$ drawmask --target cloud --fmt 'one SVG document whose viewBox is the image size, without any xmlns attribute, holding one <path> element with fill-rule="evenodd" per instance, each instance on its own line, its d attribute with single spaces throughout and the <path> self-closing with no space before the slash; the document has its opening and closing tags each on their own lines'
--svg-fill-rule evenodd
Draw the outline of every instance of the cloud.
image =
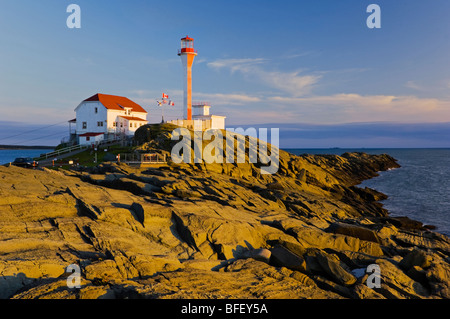
<svg viewBox="0 0 450 319">
<path fill-rule="evenodd" d="M 207 59 L 205 58 L 199 57 L 201 58 L 196 58 L 195 60 L 195 64 L 199 64 L 206 63 L 207 61 Z"/>
<path fill-rule="evenodd" d="M 289 94 L 295 97 L 303 96 L 310 93 L 315 84 L 321 79 L 321 75 L 308 75 L 304 74 L 300 71 L 285 72 L 277 71 L 268 71 L 261 67 L 268 59 L 257 58 L 249 59 L 221 59 L 207 63 L 207 66 L 214 69 L 229 69 L 231 73 L 240 72 L 250 81 L 257 81 L 266 85 L 271 88 L 279 90 Z"/>
<path fill-rule="evenodd" d="M 212 104 L 212 113 L 227 116 L 227 124 L 252 124 L 273 122 L 286 123 L 311 123 L 322 124 L 358 122 L 393 122 L 406 123 L 429 122 L 441 122 L 450 120 L 450 100 L 431 98 L 421 98 L 414 96 L 390 95 L 364 95 L 353 93 L 346 93 L 327 95 L 302 96 L 298 97 L 286 94 L 273 96 L 263 93 L 256 94 L 236 93 L 222 93 L 194 92 L 193 101 L 206 101 Z M 159 97 L 162 92 L 149 90 L 136 90 L 128 95 L 133 100 L 145 107 L 155 117 L 160 121 L 160 109 L 156 105 L 155 99 Z M 167 118 L 182 118 L 183 90 L 166 90 L 175 103 L 175 107 L 165 109 Z"/>
<path fill-rule="evenodd" d="M 280 72 L 269 72 L 261 70 L 258 70 L 259 75 L 261 76 L 261 80 L 270 86 L 290 94 L 295 97 L 302 96 L 310 93 L 314 85 L 320 80 L 321 76 L 313 75 L 301 75 L 300 72 L 292 72 L 288 73 Z"/>
<path fill-rule="evenodd" d="M 315 51 L 305 51 L 307 52 L 285 54 L 280 57 L 282 59 L 295 59 L 301 57 L 303 57 L 311 55 L 315 55 L 319 54 Z"/>
<path fill-rule="evenodd" d="M 259 58 L 246 58 L 242 59 L 219 59 L 212 62 L 208 62 L 207 65 L 208 67 L 217 69 L 226 68 L 230 69 L 232 73 L 239 71 L 245 73 L 249 71 L 255 65 L 263 63 L 267 61 L 267 59 Z"/>
<path fill-rule="evenodd" d="M 193 103 L 202 101 L 210 103 L 212 107 L 211 114 L 230 116 L 234 118 L 248 118 L 254 107 L 255 103 L 259 103 L 263 101 L 262 97 L 240 93 L 230 93 L 232 94 L 218 93 L 193 92 Z M 156 101 L 161 96 L 161 92 L 155 90 L 137 89 L 128 92 L 127 97 L 144 107 L 149 113 L 148 118 L 150 122 L 155 123 L 161 121 L 162 112 L 161 107 L 157 106 Z M 183 90 L 175 89 L 168 89 L 164 92 L 169 94 L 170 99 L 175 102 L 175 106 L 171 107 L 166 106 L 164 109 L 164 115 L 165 119 L 181 119 L 183 115 Z"/>
<path fill-rule="evenodd" d="M 326 148 L 336 147 L 347 148 L 362 148 L 411 147 L 450 147 L 450 141 L 447 137 L 450 133 L 450 122 L 446 123 L 398 123 L 394 122 L 352 123 L 320 125 L 300 123 L 288 124 L 283 122 L 279 123 L 267 123 L 260 125 L 243 125 L 244 129 L 253 126 L 257 128 L 280 128 L 280 146 L 283 148 Z M 345 150 L 338 151 L 343 153 Z"/>
<path fill-rule="evenodd" d="M 404 86 L 408 88 L 420 91 L 422 91 L 425 89 L 421 86 L 420 86 L 413 81 L 408 81 Z"/>
<path fill-rule="evenodd" d="M 375 95 L 343 94 L 337 94 L 328 96 L 317 96 L 296 98 L 275 96 L 267 99 L 278 104 L 289 105 L 296 108 L 296 116 L 298 119 L 303 118 L 303 122 L 320 123 L 336 123 L 357 122 L 380 121 L 415 122 L 440 122 L 449 120 L 450 108 L 450 101 L 433 98 L 420 98 L 413 96 Z"/>
<path fill-rule="evenodd" d="M 253 103 L 262 101 L 260 97 L 243 94 L 233 94 L 211 93 L 193 93 L 194 102 L 197 100 L 207 101 L 214 105 L 245 105 L 249 103 Z"/>
<path fill-rule="evenodd" d="M 300 71 L 283 72 L 276 70 L 267 70 L 266 65 L 269 60 L 260 58 L 253 59 L 220 59 L 206 63 L 209 68 L 239 73 L 247 80 L 264 84 L 273 89 L 257 92 L 247 92 L 243 91 L 226 93 L 193 92 L 193 101 L 208 101 L 213 105 L 212 114 L 227 115 L 227 123 L 231 124 L 250 123 L 265 123 L 269 122 L 331 124 L 355 122 L 370 122 L 374 121 L 407 123 L 422 122 L 438 122 L 449 121 L 450 107 L 450 98 L 419 97 L 414 95 L 398 95 L 392 94 L 366 95 L 355 93 L 344 93 L 324 95 L 314 95 L 313 90 L 319 83 L 321 76 L 314 74 L 305 74 Z M 130 97 L 143 105 L 148 105 L 158 114 L 159 110 L 155 105 L 155 99 L 161 95 L 159 91 L 135 90 Z M 176 118 L 182 115 L 183 90 L 168 90 L 168 94 L 175 102 L 175 108 L 167 109 L 167 115 Z M 404 85 L 418 90 L 422 88 L 413 81 L 409 81 Z"/>
<path fill-rule="evenodd" d="M 193 102 L 205 101 L 209 102 L 213 105 L 243 105 L 250 103 L 260 102 L 262 99 L 256 96 L 239 93 L 233 93 L 229 94 L 221 93 L 211 93 L 193 92 Z M 142 104 L 143 105 L 148 105 L 152 106 L 156 105 L 156 99 L 161 98 L 161 92 L 153 90 L 136 90 L 130 91 L 130 99 Z M 181 106 L 183 102 L 183 90 L 175 89 L 168 89 L 164 92 L 169 94 L 170 99 L 176 102 Z"/>
<path fill-rule="evenodd" d="M 137 103 L 141 105 L 145 108 L 146 107 L 156 107 L 157 103 L 156 101 L 162 98 L 162 93 L 168 94 L 170 99 L 176 101 L 174 102 L 182 101 L 183 97 L 183 90 L 177 89 L 167 89 L 163 91 L 161 90 L 135 89 L 127 92 L 126 96 Z"/>
<path fill-rule="evenodd" d="M 0 144 L 5 145 L 45 145 L 54 146 L 58 145 L 63 137 L 68 137 L 68 125 L 66 121 L 63 121 L 62 123 L 50 125 L 46 124 L 27 123 L 7 121 L 0 121 Z"/>
<path fill-rule="evenodd" d="M 69 104 L 64 105 L 60 107 L 51 107 L 40 105 L 31 107 L 27 105 L 17 104 L 18 103 L 8 104 L 0 103 L 0 108 L 2 111 L 2 115 L 1 119 L 5 121 L 19 121 L 24 123 L 43 124 L 65 123 L 75 117 L 74 109 L 77 105 L 74 106 Z"/>
</svg>

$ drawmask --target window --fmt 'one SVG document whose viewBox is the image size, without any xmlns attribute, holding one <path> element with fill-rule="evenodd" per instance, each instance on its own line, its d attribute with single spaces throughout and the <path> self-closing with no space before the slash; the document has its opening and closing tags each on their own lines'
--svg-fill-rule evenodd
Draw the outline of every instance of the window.
<svg viewBox="0 0 450 319">
<path fill-rule="evenodd" d="M 123 123 L 120 123 L 120 127 L 123 128 Z"/>
<path fill-rule="evenodd" d="M 82 129 L 87 129 L 87 122 L 82 122 Z"/>
<path fill-rule="evenodd" d="M 133 125 L 130 121 L 130 128 L 134 127 L 133 126 Z"/>
<path fill-rule="evenodd" d="M 98 123 L 97 121 L 97 126 L 99 127 L 103 127 L 103 122 L 99 121 Z"/>
<path fill-rule="evenodd" d="M 113 122 L 113 127 L 116 127 L 116 122 Z"/>
<path fill-rule="evenodd" d="M 88 135 L 86 138 L 86 141 L 90 141 L 90 137 Z"/>
<path fill-rule="evenodd" d="M 98 112 L 98 108 L 96 106 L 95 108 L 95 114 L 99 113 Z"/>
</svg>

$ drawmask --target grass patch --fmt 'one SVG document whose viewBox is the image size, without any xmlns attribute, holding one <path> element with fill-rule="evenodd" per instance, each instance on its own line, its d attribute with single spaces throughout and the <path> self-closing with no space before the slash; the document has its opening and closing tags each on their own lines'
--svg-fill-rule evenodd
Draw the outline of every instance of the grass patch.
<svg viewBox="0 0 450 319">
<path fill-rule="evenodd" d="M 78 165 L 86 167 L 94 167 L 106 161 L 115 161 L 118 154 L 123 153 L 128 153 L 133 152 L 133 147 L 126 147 L 115 145 L 116 146 L 104 147 L 100 147 L 96 151 L 90 148 L 73 156 L 65 158 L 55 162 L 55 167 L 66 169 L 69 169 L 78 164 Z M 74 164 L 68 164 L 71 160 Z M 94 159 L 97 158 L 97 161 Z"/>
</svg>

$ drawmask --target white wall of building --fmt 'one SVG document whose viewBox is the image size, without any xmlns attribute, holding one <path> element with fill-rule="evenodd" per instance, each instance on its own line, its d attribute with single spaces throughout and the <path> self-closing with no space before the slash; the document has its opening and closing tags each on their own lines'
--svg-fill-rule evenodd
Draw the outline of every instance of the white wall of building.
<svg viewBox="0 0 450 319">
<path fill-rule="evenodd" d="M 197 119 L 193 119 L 193 129 L 196 130 L 201 130 L 199 131 L 203 130 L 203 124 L 202 122 L 204 121 Z"/>
<path fill-rule="evenodd" d="M 124 133 L 128 135 L 134 135 L 135 131 L 142 125 L 147 124 L 147 113 L 141 112 L 136 112 L 125 110 L 120 110 L 108 109 L 99 102 L 97 101 L 83 101 L 76 109 L 76 132 L 78 136 L 85 133 Z M 121 116 L 136 117 L 145 120 L 145 122 L 139 121 L 132 121 L 132 127 L 127 119 L 122 118 Z"/>
<path fill-rule="evenodd" d="M 221 116 L 211 115 L 211 128 L 216 129 L 225 129 L 225 118 L 227 117 Z"/>
<path fill-rule="evenodd" d="M 107 129 L 107 121 L 106 123 L 107 115 L 107 109 L 99 102 L 88 102 L 84 101 L 84 102 L 80 104 L 76 110 L 76 120 L 77 118 L 76 127 L 76 131 L 78 135 L 90 132 L 95 133 L 106 133 Z"/>
<path fill-rule="evenodd" d="M 139 121 L 129 121 L 128 124 L 128 130 L 129 134 L 135 135 L 134 134 L 138 128 L 142 126 L 147 124 L 147 122 Z M 132 126 L 129 125 L 131 124 Z"/>
<path fill-rule="evenodd" d="M 210 115 L 210 106 L 206 105 L 193 105 L 192 108 L 192 115 L 195 116 L 206 116 Z"/>
<path fill-rule="evenodd" d="M 117 127 L 116 126 L 117 131 L 125 134 L 130 136 L 134 135 L 135 131 L 141 126 L 147 124 L 147 122 L 141 121 L 139 121 L 129 120 L 120 116 L 119 115 L 116 119 Z"/>
<path fill-rule="evenodd" d="M 114 122 L 118 122 L 118 116 L 123 115 L 124 115 L 124 111 L 116 110 L 108 110 L 107 114 L 108 128 L 109 132 L 112 133 L 116 132 L 117 130 L 119 133 L 120 129 L 119 131 L 120 125 L 119 127 L 115 126 Z"/>
<path fill-rule="evenodd" d="M 93 136 L 79 136 L 79 144 L 82 145 L 89 145 L 96 144 L 104 140 L 104 136 L 102 133 L 101 135 Z"/>
</svg>

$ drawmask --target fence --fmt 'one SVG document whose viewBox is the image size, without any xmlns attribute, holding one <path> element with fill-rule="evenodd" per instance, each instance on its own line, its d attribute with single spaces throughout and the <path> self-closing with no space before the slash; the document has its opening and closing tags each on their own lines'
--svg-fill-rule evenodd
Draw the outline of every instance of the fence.
<svg viewBox="0 0 450 319">
<path fill-rule="evenodd" d="M 143 154 L 131 153 L 126 153 L 122 154 L 119 154 L 118 159 L 118 161 L 123 163 L 130 164 L 159 164 L 166 163 L 166 155 L 164 155 L 156 153 L 147 153 Z"/>
<path fill-rule="evenodd" d="M 172 124 L 173 124 L 178 126 L 187 128 L 193 130 L 201 130 L 203 131 L 211 128 L 212 126 L 212 121 L 210 120 L 194 119 L 196 120 L 170 120 L 166 122 Z"/>
<path fill-rule="evenodd" d="M 47 159 L 51 157 L 57 156 L 74 151 L 83 149 L 89 147 L 88 145 L 76 145 L 74 146 L 68 147 L 57 150 L 56 151 L 44 154 L 41 154 L 40 158 L 44 158 Z"/>
<path fill-rule="evenodd" d="M 38 158 L 43 158 L 47 159 L 53 157 L 58 156 L 75 151 L 80 150 L 91 147 L 93 146 L 91 145 L 85 144 L 87 145 L 77 145 L 64 148 L 48 153 L 44 154 L 43 154 Z M 124 143 L 125 143 L 126 139 L 119 139 L 116 137 L 114 137 L 112 138 L 95 143 L 94 142 L 95 146 L 105 146 L 109 144 Z"/>
</svg>

